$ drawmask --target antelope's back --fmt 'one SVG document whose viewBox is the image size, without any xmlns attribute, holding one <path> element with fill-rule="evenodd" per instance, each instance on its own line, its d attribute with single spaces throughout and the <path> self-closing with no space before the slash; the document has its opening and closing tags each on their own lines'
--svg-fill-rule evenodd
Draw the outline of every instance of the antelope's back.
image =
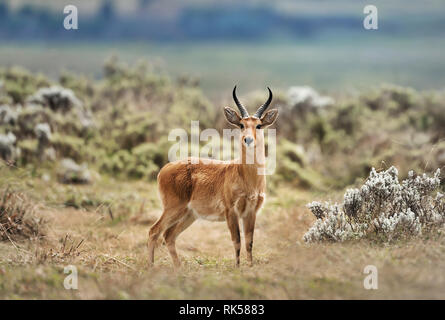
<svg viewBox="0 0 445 320">
<path fill-rule="evenodd" d="M 197 160 L 195 164 L 191 158 L 184 160 L 180 160 L 166 164 L 161 170 L 158 175 L 158 185 L 161 197 L 164 204 L 175 204 L 178 202 L 188 203 L 192 199 L 209 199 L 214 197 L 223 191 L 224 180 L 227 166 L 227 162 L 215 162 L 211 163 L 201 160 Z"/>
</svg>

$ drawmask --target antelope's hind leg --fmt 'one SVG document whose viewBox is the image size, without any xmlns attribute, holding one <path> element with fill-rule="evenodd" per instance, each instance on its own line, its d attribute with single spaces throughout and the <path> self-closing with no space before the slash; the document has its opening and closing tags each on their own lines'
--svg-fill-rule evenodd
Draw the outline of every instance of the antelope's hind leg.
<svg viewBox="0 0 445 320">
<path fill-rule="evenodd" d="M 183 219 L 166 230 L 164 234 L 164 238 L 175 267 L 179 268 L 181 264 L 179 258 L 177 254 L 175 243 L 178 236 L 192 224 L 196 219 L 192 213 L 189 211 Z"/>
<path fill-rule="evenodd" d="M 182 220 L 181 214 L 185 214 L 183 213 L 186 208 L 182 207 L 175 207 L 169 208 L 165 208 L 161 216 L 157 221 L 149 230 L 148 249 L 149 253 L 148 257 L 148 261 L 149 267 L 153 266 L 154 262 L 154 254 L 158 239 L 160 235 L 170 228 L 178 223 L 178 221 Z"/>
</svg>

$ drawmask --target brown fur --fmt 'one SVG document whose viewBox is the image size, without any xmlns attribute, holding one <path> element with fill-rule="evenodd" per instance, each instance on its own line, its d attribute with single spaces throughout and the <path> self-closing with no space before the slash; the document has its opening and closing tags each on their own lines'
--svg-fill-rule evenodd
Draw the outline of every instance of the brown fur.
<svg viewBox="0 0 445 320">
<path fill-rule="evenodd" d="M 246 146 L 242 141 L 247 137 L 253 137 L 255 152 L 264 152 L 264 139 L 263 132 L 256 129 L 257 124 L 268 126 L 274 122 L 278 114 L 276 110 L 270 110 L 261 120 L 251 117 L 242 120 L 235 110 L 229 109 L 236 114 L 226 115 L 230 123 L 238 126 L 243 125 L 241 137 L 241 161 L 212 161 L 190 158 L 169 163 L 162 168 L 158 176 L 158 185 L 163 206 L 163 213 L 156 223 L 152 226 L 149 232 L 149 265 L 154 264 L 154 250 L 159 237 L 162 233 L 175 266 L 180 266 L 180 262 L 176 252 L 175 243 L 177 236 L 187 228 L 198 218 L 206 219 L 214 221 L 226 221 L 234 244 L 236 260 L 236 265 L 239 266 L 240 247 L 240 238 L 239 219 L 243 220 L 245 238 L 248 262 L 252 265 L 252 256 L 253 238 L 256 215 L 265 201 L 266 182 L 265 175 L 258 175 L 258 169 L 265 166 L 257 163 L 247 164 L 245 160 Z M 275 112 L 273 119 L 270 122 L 270 114 L 265 118 L 269 112 Z"/>
</svg>

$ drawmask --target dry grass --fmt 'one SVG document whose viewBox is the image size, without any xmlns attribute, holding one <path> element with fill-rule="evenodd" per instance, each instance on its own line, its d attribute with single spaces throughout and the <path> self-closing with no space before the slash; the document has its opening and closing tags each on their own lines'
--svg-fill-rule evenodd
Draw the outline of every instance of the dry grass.
<svg viewBox="0 0 445 320">
<path fill-rule="evenodd" d="M 149 225 L 160 212 L 158 204 L 152 205 L 136 201 L 133 210 L 123 216 L 125 209 L 121 204 L 115 204 L 112 216 L 107 210 L 46 207 L 38 212 L 38 216 L 48 221 L 49 228 L 44 239 L 23 240 L 13 245 L 8 241 L 0 242 L 0 298 L 7 299 L 25 298 L 40 299 L 54 298 L 71 299 L 267 299 L 422 298 L 444 298 L 445 278 L 445 237 L 439 234 L 433 239 L 424 239 L 388 246 L 377 245 L 367 242 L 306 245 L 300 239 L 315 219 L 303 205 L 315 196 L 307 192 L 295 193 L 284 187 L 269 197 L 266 207 L 258 218 L 254 247 L 255 267 L 247 267 L 242 250 L 242 265 L 240 269 L 234 268 L 233 249 L 226 223 L 197 222 L 184 232 L 177 241 L 178 249 L 183 261 L 183 269 L 177 273 L 173 270 L 170 258 L 165 247 L 158 248 L 154 270 L 147 270 L 146 243 Z M 379 289 L 370 291 L 363 288 L 364 266 L 374 264 L 379 270 Z M 63 271 L 66 265 L 76 265 L 79 273 L 79 290 L 64 290 L 63 282 L 66 275 Z M 118 187 L 122 190 L 146 190 L 145 195 L 148 200 L 155 196 L 156 186 L 139 183 L 128 183 Z M 75 190 L 88 193 L 88 188 L 94 188 L 105 197 L 109 189 L 87 186 Z"/>
<path fill-rule="evenodd" d="M 42 236 L 43 233 L 44 221 L 38 218 L 34 215 L 34 204 L 30 201 L 28 199 L 25 194 L 8 189 L 0 191 L 0 241 L 8 240 L 13 244 L 15 240 L 22 239 L 30 239 Z"/>
</svg>

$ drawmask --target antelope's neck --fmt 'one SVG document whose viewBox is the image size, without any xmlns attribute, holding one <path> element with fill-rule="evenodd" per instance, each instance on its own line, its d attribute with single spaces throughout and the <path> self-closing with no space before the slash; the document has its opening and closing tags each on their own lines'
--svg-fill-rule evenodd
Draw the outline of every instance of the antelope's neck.
<svg viewBox="0 0 445 320">
<path fill-rule="evenodd" d="M 247 161 L 246 156 L 246 151 L 243 145 L 241 156 L 241 162 L 239 166 L 239 173 L 242 179 L 245 183 L 246 188 L 258 190 L 263 193 L 266 187 L 265 166 L 264 150 L 264 146 L 257 146 L 255 149 L 255 154 L 254 161 Z M 257 159 L 257 152 L 259 152 L 259 156 Z"/>
</svg>

